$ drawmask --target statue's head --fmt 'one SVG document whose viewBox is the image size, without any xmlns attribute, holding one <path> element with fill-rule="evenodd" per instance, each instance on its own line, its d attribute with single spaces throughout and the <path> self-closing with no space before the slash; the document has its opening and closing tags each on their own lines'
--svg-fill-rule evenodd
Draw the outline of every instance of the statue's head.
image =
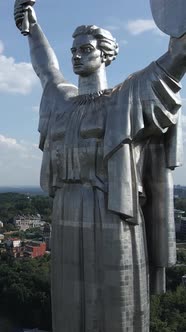
<svg viewBox="0 0 186 332">
<path fill-rule="evenodd" d="M 87 76 L 94 72 L 102 66 L 108 66 L 116 58 L 119 49 L 115 39 L 109 31 L 100 28 L 96 26 L 92 25 L 87 26 L 83 25 L 76 28 L 73 34 L 74 41 L 71 50 L 72 54 L 72 58 L 73 68 L 75 73 L 81 76 Z"/>
</svg>

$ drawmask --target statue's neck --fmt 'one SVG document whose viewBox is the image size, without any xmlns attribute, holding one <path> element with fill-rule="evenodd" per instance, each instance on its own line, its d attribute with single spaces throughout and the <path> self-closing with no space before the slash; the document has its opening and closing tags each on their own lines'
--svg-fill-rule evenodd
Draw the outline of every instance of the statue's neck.
<svg viewBox="0 0 186 332">
<path fill-rule="evenodd" d="M 104 90 L 108 88 L 106 74 L 105 66 L 101 66 L 97 71 L 88 76 L 79 76 L 78 91 L 79 95 L 96 93 L 97 92 Z"/>
</svg>

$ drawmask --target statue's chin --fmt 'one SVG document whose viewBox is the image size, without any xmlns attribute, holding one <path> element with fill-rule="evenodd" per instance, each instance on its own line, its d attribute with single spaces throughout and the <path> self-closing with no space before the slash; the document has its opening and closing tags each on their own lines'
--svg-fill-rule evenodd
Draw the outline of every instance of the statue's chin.
<svg viewBox="0 0 186 332">
<path fill-rule="evenodd" d="M 73 69 L 74 73 L 77 75 L 82 75 L 82 66 L 80 65 L 76 65 L 78 66 L 74 66 Z"/>
<path fill-rule="evenodd" d="M 82 70 L 75 68 L 77 69 L 73 69 L 73 72 L 77 75 L 81 77 L 87 77 L 91 75 L 92 73 L 82 71 Z"/>
</svg>

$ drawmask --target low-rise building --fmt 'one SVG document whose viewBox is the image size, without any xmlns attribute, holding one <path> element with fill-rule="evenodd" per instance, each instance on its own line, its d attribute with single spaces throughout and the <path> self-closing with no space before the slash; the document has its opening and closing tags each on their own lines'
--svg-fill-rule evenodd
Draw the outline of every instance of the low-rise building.
<svg viewBox="0 0 186 332">
<path fill-rule="evenodd" d="M 22 243 L 20 239 L 18 238 L 8 238 L 5 242 L 4 240 L 6 250 L 11 256 L 16 257 L 20 257 L 22 254 Z"/>
<path fill-rule="evenodd" d="M 33 258 L 37 257 L 42 256 L 46 253 L 46 244 L 45 242 L 35 241 L 30 241 L 25 244 L 25 245 L 23 253 L 24 257 L 28 257 Z"/>
<path fill-rule="evenodd" d="M 8 238 L 5 242 L 6 246 L 8 247 L 17 248 L 15 247 L 20 247 L 21 245 L 21 240 L 18 238 Z"/>
<path fill-rule="evenodd" d="M 37 215 L 29 215 L 25 216 L 25 215 L 20 216 L 16 216 L 14 219 L 14 222 L 15 226 L 19 228 L 20 230 L 25 231 L 28 229 L 38 227 L 43 227 L 45 225 L 45 221 L 43 221 L 42 222 L 41 217 L 38 213 Z"/>
</svg>

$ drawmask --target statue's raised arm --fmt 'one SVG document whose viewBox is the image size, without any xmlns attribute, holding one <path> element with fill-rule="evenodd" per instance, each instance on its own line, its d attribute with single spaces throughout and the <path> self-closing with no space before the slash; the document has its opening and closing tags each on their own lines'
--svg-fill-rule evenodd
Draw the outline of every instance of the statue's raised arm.
<svg viewBox="0 0 186 332">
<path fill-rule="evenodd" d="M 151 9 L 154 20 L 159 29 L 170 36 L 171 36 L 168 52 L 166 53 L 157 61 L 165 70 L 167 72 L 177 80 L 180 81 L 185 73 L 186 69 L 186 21 L 185 16 L 186 8 L 186 4 L 185 0 L 150 0 Z"/>
<path fill-rule="evenodd" d="M 30 52 L 32 65 L 37 75 L 40 78 L 43 89 L 49 81 L 58 78 L 62 82 L 64 79 L 62 75 L 59 70 L 59 66 L 58 61 L 55 54 L 48 41 L 37 22 L 37 19 L 35 11 L 33 8 L 33 4 L 35 3 L 35 0 L 16 0 L 14 7 L 14 16 L 16 25 L 23 35 L 28 35 L 28 39 L 30 48 Z"/>
</svg>

